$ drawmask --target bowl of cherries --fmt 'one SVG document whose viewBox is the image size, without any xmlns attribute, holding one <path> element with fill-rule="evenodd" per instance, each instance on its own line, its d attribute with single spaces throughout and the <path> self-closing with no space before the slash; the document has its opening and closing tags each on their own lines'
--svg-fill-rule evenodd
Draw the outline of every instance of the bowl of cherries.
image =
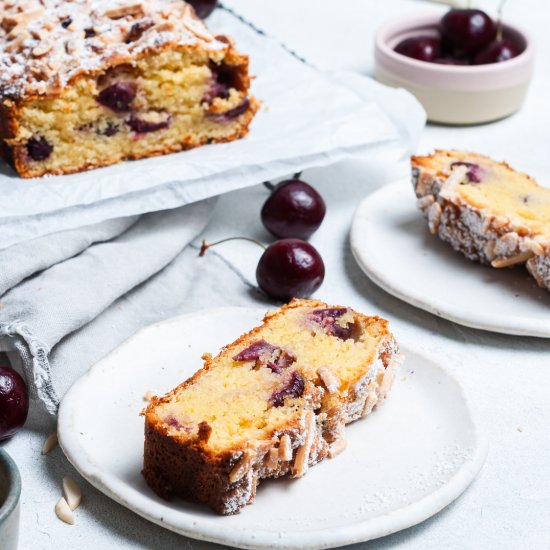
<svg viewBox="0 0 550 550">
<path fill-rule="evenodd" d="M 405 88 L 415 95 L 425 108 L 431 122 L 460 125 L 485 123 L 509 116 L 520 108 L 525 98 L 533 70 L 534 46 L 528 33 L 514 25 L 505 24 L 499 16 L 498 22 L 479 9 L 452 9 L 442 16 L 437 14 L 406 16 L 388 23 L 377 31 L 375 48 L 376 76 L 378 80 L 388 85 Z"/>
</svg>

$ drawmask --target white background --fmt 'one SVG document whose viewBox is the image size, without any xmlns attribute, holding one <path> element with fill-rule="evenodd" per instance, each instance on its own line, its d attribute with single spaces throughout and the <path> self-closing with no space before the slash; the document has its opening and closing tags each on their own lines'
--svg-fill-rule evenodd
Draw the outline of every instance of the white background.
<svg viewBox="0 0 550 550">
<path fill-rule="evenodd" d="M 351 257 L 347 241 L 350 221 L 359 199 L 376 187 L 407 174 L 407 165 L 381 166 L 367 171 L 359 162 L 349 163 L 308 172 L 304 177 L 322 192 L 328 203 L 328 217 L 312 241 L 322 253 L 327 267 L 327 279 L 317 296 L 389 318 L 398 337 L 440 358 L 462 382 L 489 434 L 490 448 L 487 463 L 476 481 L 460 499 L 429 521 L 387 538 L 354 548 L 461 549 L 550 548 L 550 341 L 497 335 L 468 329 L 437 318 L 402 303 L 379 290 L 362 275 Z M 215 546 L 186 540 L 150 524 L 109 501 L 81 479 L 85 499 L 77 512 L 77 526 L 67 526 L 56 519 L 53 508 L 59 496 L 62 475 L 76 475 L 58 448 L 45 458 L 39 454 L 45 435 L 54 426 L 32 416 L 28 428 L 5 446 L 22 469 L 24 487 L 20 549 L 28 550 L 55 549 L 207 549 Z M 227 3 L 322 69 L 349 68 L 368 73 L 372 71 L 373 30 L 385 19 L 406 12 L 437 7 L 411 0 L 262 0 L 230 0 Z M 536 74 L 526 104 L 519 114 L 494 124 L 468 128 L 427 127 L 417 151 L 451 147 L 471 149 L 504 160 L 550 186 L 550 118 L 548 106 L 550 95 L 550 6 L 547 0 L 508 0 L 507 19 L 522 25 L 534 33 L 538 46 Z M 260 186 L 223 197 L 216 218 L 207 235 L 211 238 L 239 233 L 266 238 L 257 216 L 266 194 Z M 245 243 L 228 244 L 222 251 L 252 279 L 258 254 Z M 486 0 L 481 4 L 494 13 L 498 0 Z M 253 301 L 243 290 L 243 304 Z"/>
</svg>

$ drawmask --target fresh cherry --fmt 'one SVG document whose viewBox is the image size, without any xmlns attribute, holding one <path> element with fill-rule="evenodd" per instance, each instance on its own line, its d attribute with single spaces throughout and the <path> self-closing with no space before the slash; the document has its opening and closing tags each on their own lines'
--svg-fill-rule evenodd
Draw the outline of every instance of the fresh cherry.
<svg viewBox="0 0 550 550">
<path fill-rule="evenodd" d="M 281 238 L 293 238 L 308 239 L 320 226 L 326 214 L 326 205 L 320 194 L 308 184 L 298 179 L 292 179 L 281 182 L 277 185 L 270 196 L 264 204 L 261 213 L 261 218 L 264 225 L 274 236 Z"/>
<path fill-rule="evenodd" d="M 502 62 L 516 57 L 521 53 L 519 48 L 515 43 L 510 40 L 502 39 L 504 40 L 496 40 L 475 56 L 474 61 L 476 65 L 488 64 Z"/>
<path fill-rule="evenodd" d="M 450 51 L 455 57 L 468 57 L 474 55 L 485 47 L 496 38 L 497 29 L 493 20 L 483 11 L 476 9 L 452 9 L 444 15 L 440 24 L 443 42 L 444 47 Z"/>
<path fill-rule="evenodd" d="M 432 62 L 440 56 L 440 41 L 438 38 L 427 36 L 420 36 L 405 39 L 398 44 L 395 48 L 395 51 L 400 54 L 421 61 Z"/>
<path fill-rule="evenodd" d="M 308 297 L 320 287 L 324 279 L 325 271 L 323 260 L 315 248 L 307 242 L 299 239 L 283 239 L 273 243 L 266 249 L 257 266 L 256 277 L 259 286 L 269 297 L 286 302 L 293 298 Z"/>
<path fill-rule="evenodd" d="M 195 10 L 196 14 L 201 18 L 205 18 L 209 16 L 214 10 L 217 6 L 217 0 L 187 0 L 188 3 L 192 5 Z"/>
<path fill-rule="evenodd" d="M 24 424 L 27 417 L 29 404 L 27 387 L 21 376 L 14 370 L 5 366 L 0 366 L 0 440 L 8 438 L 14 435 Z"/>
</svg>

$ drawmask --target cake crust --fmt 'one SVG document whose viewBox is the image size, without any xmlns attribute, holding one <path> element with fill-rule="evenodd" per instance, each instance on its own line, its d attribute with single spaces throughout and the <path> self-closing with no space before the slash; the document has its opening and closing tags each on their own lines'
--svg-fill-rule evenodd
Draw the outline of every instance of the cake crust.
<svg viewBox="0 0 550 550">
<path fill-rule="evenodd" d="M 356 380 L 343 397 L 330 392 L 330 377 L 320 372 L 320 384 L 314 388 L 314 409 L 305 411 L 293 421 L 279 427 L 260 440 L 248 441 L 216 453 L 209 449 L 199 436 L 193 440 L 170 433 L 154 412 L 159 405 L 169 401 L 173 395 L 194 384 L 203 371 L 213 368 L 212 358 L 206 355 L 204 368 L 164 397 L 154 397 L 145 411 L 145 437 L 143 474 L 150 487 L 161 497 L 167 499 L 176 496 L 209 505 L 215 512 L 222 514 L 234 514 L 254 499 L 258 483 L 263 479 L 285 476 L 300 477 L 313 465 L 327 457 L 335 456 L 345 448 L 344 425 L 368 414 L 385 399 L 394 379 L 400 359 L 399 349 L 384 320 L 377 317 L 368 317 L 355 313 L 362 325 L 377 334 L 376 357 L 367 373 Z M 328 306 L 320 301 L 294 300 L 274 315 L 280 316 L 290 309 L 307 307 L 322 308 Z M 222 351 L 238 348 L 261 330 L 264 324 L 241 337 Z M 275 316 L 268 314 L 264 320 L 265 325 Z"/>
<path fill-rule="evenodd" d="M 467 156 L 469 161 L 482 163 L 489 162 L 513 172 L 512 168 L 506 163 L 496 163 L 486 156 L 476 154 L 451 151 L 437 150 L 434 154 L 427 156 L 413 156 L 411 160 L 413 188 L 417 197 L 417 206 L 422 212 L 427 220 L 431 232 L 450 244 L 454 249 L 473 261 L 499 268 L 518 266 L 524 265 L 540 287 L 550 290 L 550 241 L 546 235 L 537 234 L 525 226 L 514 223 L 503 213 L 498 213 L 479 208 L 464 201 L 454 190 L 465 178 L 468 168 L 461 166 L 451 171 L 441 169 L 441 160 L 457 161 L 457 154 Z M 535 183 L 528 175 L 520 175 Z"/>
</svg>

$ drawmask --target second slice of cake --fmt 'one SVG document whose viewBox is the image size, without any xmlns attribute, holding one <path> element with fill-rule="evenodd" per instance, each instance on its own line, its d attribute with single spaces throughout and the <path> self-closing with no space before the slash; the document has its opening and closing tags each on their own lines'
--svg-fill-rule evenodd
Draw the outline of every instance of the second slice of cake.
<svg viewBox="0 0 550 550">
<path fill-rule="evenodd" d="M 366 415 L 385 398 L 392 384 L 399 359 L 399 350 L 385 320 L 360 314 L 348 308 L 307 300 L 296 300 L 264 318 L 264 323 L 226 347 L 214 358 L 205 355 L 205 366 L 192 377 L 162 398 L 154 398 L 145 412 L 145 445 L 143 474 L 149 485 L 164 499 L 174 495 L 207 504 L 218 513 L 231 515 L 253 500 L 259 480 L 287 475 L 298 477 L 304 475 L 310 466 L 329 456 L 333 456 L 345 448 L 344 429 L 346 424 Z"/>
</svg>

